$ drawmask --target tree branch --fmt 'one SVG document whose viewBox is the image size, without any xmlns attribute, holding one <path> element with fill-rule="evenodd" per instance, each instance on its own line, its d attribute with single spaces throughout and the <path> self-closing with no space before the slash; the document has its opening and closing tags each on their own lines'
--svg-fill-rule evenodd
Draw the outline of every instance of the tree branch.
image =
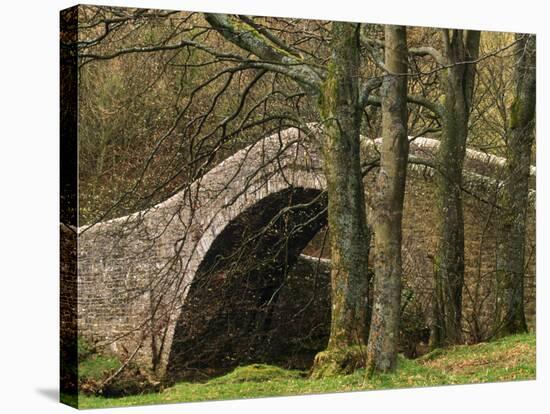
<svg viewBox="0 0 550 414">
<path fill-rule="evenodd" d="M 363 108 L 369 104 L 369 96 L 374 90 L 379 88 L 382 84 L 383 78 L 381 77 L 375 77 L 377 78 L 372 78 L 367 81 L 362 85 L 360 93 L 359 102 L 360 108 Z"/>
<path fill-rule="evenodd" d="M 264 61 L 266 65 L 279 66 L 278 72 L 285 74 L 299 83 L 305 88 L 308 93 L 315 94 L 319 92 L 320 85 L 322 81 L 322 76 L 303 60 L 281 48 L 269 44 L 269 39 L 249 25 L 248 28 L 240 25 L 227 15 L 206 13 L 205 18 L 210 25 L 227 40 L 239 47 L 253 54 Z"/>
<path fill-rule="evenodd" d="M 302 59 L 301 53 L 295 49 L 285 43 L 279 38 L 271 33 L 268 29 L 256 23 L 250 16 L 240 15 L 238 18 L 253 28 L 268 39 L 268 40 L 281 49 L 291 54 L 297 58 Z"/>
<path fill-rule="evenodd" d="M 432 47 L 417 47 L 415 48 L 408 48 L 409 54 L 416 56 L 429 56 L 433 58 L 439 65 L 446 65 L 442 54 L 436 49 Z M 362 40 L 369 48 L 374 48 L 385 49 L 385 42 L 378 39 L 374 39 L 367 37 L 364 31 L 363 31 L 361 36 Z"/>
<path fill-rule="evenodd" d="M 419 57 L 429 56 L 433 58 L 439 65 L 444 66 L 445 62 L 443 56 L 440 51 L 432 47 L 419 47 L 415 48 L 409 48 L 409 53 L 415 56 L 421 56 Z"/>
<path fill-rule="evenodd" d="M 444 116 L 444 108 L 439 104 L 421 96 L 415 95 L 407 95 L 407 102 L 422 106 L 426 108 L 432 112 L 436 117 L 441 118 Z M 366 97 L 366 101 L 363 106 L 369 105 L 380 106 L 381 104 L 381 97 L 373 95 L 368 94 Z"/>
</svg>

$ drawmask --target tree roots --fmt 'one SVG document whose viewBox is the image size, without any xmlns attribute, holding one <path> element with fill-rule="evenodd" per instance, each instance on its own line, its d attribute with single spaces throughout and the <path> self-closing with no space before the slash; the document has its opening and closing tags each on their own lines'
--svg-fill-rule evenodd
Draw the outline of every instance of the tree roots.
<svg viewBox="0 0 550 414">
<path fill-rule="evenodd" d="M 318 353 L 315 357 L 313 366 L 310 373 L 310 378 L 317 379 L 334 376 L 351 374 L 356 370 L 365 366 L 366 360 L 366 347 L 357 345 L 340 348 L 336 348 L 323 351 Z"/>
</svg>

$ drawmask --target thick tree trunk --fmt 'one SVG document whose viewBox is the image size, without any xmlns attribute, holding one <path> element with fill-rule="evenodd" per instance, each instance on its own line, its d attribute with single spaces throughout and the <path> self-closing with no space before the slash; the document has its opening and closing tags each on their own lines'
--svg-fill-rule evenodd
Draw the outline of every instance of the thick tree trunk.
<svg viewBox="0 0 550 414">
<path fill-rule="evenodd" d="M 384 79 L 382 102 L 382 143 L 380 164 L 374 210 L 375 214 L 374 226 L 375 240 L 375 275 L 372 318 L 367 351 L 367 370 L 370 374 L 376 371 L 390 371 L 395 369 L 396 365 L 399 334 L 400 306 L 402 268 L 401 253 L 402 231 L 402 217 L 409 145 L 407 133 L 407 44 L 405 27 L 387 25 L 385 29 L 385 66 L 389 73 Z"/>
<path fill-rule="evenodd" d="M 534 136 L 536 92 L 536 69 L 535 36 L 519 34 L 516 37 L 515 55 L 517 59 L 514 77 L 515 87 L 515 95 L 510 111 L 510 122 L 508 130 L 506 176 L 502 199 L 502 234 L 498 247 L 497 274 L 498 289 L 495 334 L 500 336 L 527 331 L 524 309 L 524 261 L 526 229 L 531 152 Z"/>
<path fill-rule="evenodd" d="M 327 350 L 316 357 L 314 371 L 323 373 L 324 365 L 331 365 L 331 373 L 347 367 L 337 367 L 349 359 L 347 353 L 341 351 L 351 347 L 363 347 L 366 343 L 368 332 L 368 320 L 367 316 L 369 235 L 366 223 L 365 201 L 360 163 L 360 109 L 358 104 L 359 92 L 359 28 L 357 24 L 334 22 L 332 26 L 332 54 L 326 79 L 322 86 L 319 104 L 324 130 L 324 138 L 322 149 L 328 196 L 328 222 L 330 230 L 330 240 L 332 264 L 331 278 L 332 288 L 332 315 L 330 336 Z"/>
<path fill-rule="evenodd" d="M 445 50 L 444 59 L 448 67 L 443 75 L 445 98 L 445 115 L 443 121 L 443 134 L 437 157 L 437 163 L 440 173 L 437 177 L 438 209 L 438 246 L 434 263 L 435 285 L 434 316 L 431 343 L 433 348 L 462 342 L 461 320 L 462 314 L 462 292 L 464 281 L 464 225 L 461 189 L 462 185 L 462 173 L 468 133 L 468 126 L 475 76 L 475 63 L 466 64 L 462 62 L 474 61 L 478 56 L 480 35 L 479 31 L 443 30 Z"/>
</svg>

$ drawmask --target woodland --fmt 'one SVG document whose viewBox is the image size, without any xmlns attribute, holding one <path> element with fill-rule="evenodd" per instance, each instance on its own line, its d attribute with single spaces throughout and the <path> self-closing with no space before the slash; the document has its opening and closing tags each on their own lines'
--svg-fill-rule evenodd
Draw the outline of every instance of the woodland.
<svg viewBox="0 0 550 414">
<path fill-rule="evenodd" d="M 291 142 L 313 148 L 319 155 L 324 190 L 312 192 L 293 186 L 246 209 L 212 243 L 209 265 L 202 264 L 188 290 L 166 372 L 140 367 L 131 352 L 116 355 L 94 338 L 78 337 L 78 383 L 62 383 L 62 392 L 79 394 L 86 407 L 320 392 L 534 378 L 535 293 L 536 69 L 536 37 L 531 34 L 110 7 L 80 6 L 61 13 L 61 141 L 70 139 L 71 123 L 78 123 L 78 182 L 61 180 L 61 222 L 73 228 L 91 228 L 107 221 L 149 210 L 177 194 L 185 194 L 192 206 L 193 190 L 227 158 L 262 145 L 266 137 L 295 131 Z M 266 160 L 266 169 L 278 161 Z"/>
</svg>

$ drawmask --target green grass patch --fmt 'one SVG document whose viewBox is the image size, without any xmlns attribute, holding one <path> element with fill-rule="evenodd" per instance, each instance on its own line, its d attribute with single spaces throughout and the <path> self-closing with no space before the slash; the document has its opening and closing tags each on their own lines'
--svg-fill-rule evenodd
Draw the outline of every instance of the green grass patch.
<svg viewBox="0 0 550 414">
<path fill-rule="evenodd" d="M 260 382 L 279 381 L 296 379 L 305 376 L 303 372 L 294 370 L 288 370 L 275 366 L 263 364 L 253 364 L 246 366 L 237 368 L 230 373 L 210 381 L 209 384 L 216 384 L 220 385 L 225 384 L 235 384 L 249 382 Z"/>
<path fill-rule="evenodd" d="M 79 363 L 79 380 L 103 380 L 107 373 L 109 373 L 119 368 L 121 364 L 117 358 L 98 355 L 94 355 Z"/>
<path fill-rule="evenodd" d="M 306 378 L 307 372 L 292 371 L 268 365 L 260 364 L 237 368 L 233 372 L 205 383 L 179 383 L 160 392 L 116 398 L 108 398 L 80 395 L 79 400 L 79 408 L 93 408 L 213 400 L 308 394 L 432 386 L 450 384 L 460 384 L 531 379 L 535 379 L 535 334 L 527 334 L 507 337 L 494 342 L 465 346 L 459 346 L 434 352 L 416 360 L 399 359 L 398 371 L 391 374 L 379 374 L 366 380 L 364 368 L 350 374 L 319 379 Z"/>
</svg>

